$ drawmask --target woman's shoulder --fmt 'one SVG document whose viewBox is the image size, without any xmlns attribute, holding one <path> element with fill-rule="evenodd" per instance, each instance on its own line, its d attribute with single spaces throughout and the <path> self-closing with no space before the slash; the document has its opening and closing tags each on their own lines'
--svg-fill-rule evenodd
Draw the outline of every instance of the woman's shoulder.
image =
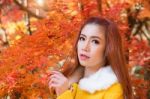
<svg viewBox="0 0 150 99">
<path fill-rule="evenodd" d="M 107 89 L 107 91 L 114 92 L 123 92 L 123 89 L 120 83 L 118 82 L 113 84 Z"/>
<path fill-rule="evenodd" d="M 118 82 L 117 82 L 113 84 L 105 91 L 111 91 L 109 92 L 113 91 L 112 92 L 116 91 L 119 92 L 123 92 L 123 89 L 120 83 Z M 76 89 L 77 89 L 78 85 L 79 86 L 77 83 L 73 83 L 71 87 L 71 88 Z"/>
<path fill-rule="evenodd" d="M 111 97 L 114 99 L 124 99 L 123 96 L 123 89 L 120 83 L 116 82 L 118 83 L 115 83 L 108 88 L 105 92 L 104 99 L 108 99 L 107 98 L 109 99 Z"/>
</svg>

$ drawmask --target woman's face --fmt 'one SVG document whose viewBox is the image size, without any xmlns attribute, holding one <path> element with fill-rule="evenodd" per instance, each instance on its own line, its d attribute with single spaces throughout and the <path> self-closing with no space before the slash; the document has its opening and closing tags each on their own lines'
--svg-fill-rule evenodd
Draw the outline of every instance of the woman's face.
<svg viewBox="0 0 150 99">
<path fill-rule="evenodd" d="M 106 42 L 105 37 L 105 31 L 104 27 L 100 26 L 101 25 L 93 24 L 94 23 L 85 25 L 81 32 L 78 42 L 77 47 L 78 56 L 80 64 L 85 67 L 92 68 L 90 67 L 94 68 L 98 68 L 103 65 L 104 65 L 104 54 Z"/>
</svg>

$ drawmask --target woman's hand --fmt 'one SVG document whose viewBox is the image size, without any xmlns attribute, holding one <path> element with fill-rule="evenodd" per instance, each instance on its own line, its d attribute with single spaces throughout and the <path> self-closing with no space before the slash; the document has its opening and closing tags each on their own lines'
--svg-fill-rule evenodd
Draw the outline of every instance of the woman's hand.
<svg viewBox="0 0 150 99">
<path fill-rule="evenodd" d="M 52 71 L 51 74 L 49 82 L 49 88 L 54 88 L 55 91 L 57 95 L 58 96 L 64 92 L 68 89 L 69 89 L 70 86 L 68 78 L 64 76 L 61 72 L 56 71 Z"/>
</svg>

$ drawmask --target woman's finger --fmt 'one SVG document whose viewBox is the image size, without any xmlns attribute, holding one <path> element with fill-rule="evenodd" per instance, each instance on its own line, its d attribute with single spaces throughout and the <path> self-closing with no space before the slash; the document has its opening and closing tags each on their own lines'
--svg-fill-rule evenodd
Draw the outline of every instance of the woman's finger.
<svg viewBox="0 0 150 99">
<path fill-rule="evenodd" d="M 58 79 L 60 78 L 60 76 L 56 74 L 54 74 L 50 76 L 49 79 L 55 78 Z"/>
<path fill-rule="evenodd" d="M 49 85 L 49 88 L 54 88 L 55 90 L 58 86 L 58 84 L 54 83 L 52 83 L 50 87 Z"/>
<path fill-rule="evenodd" d="M 52 78 L 49 80 L 49 84 L 55 83 L 59 83 L 60 81 L 60 80 L 56 78 Z"/>
<path fill-rule="evenodd" d="M 50 76 L 49 79 L 49 80 L 53 78 L 55 78 L 59 80 L 64 80 L 62 79 L 66 77 L 62 76 L 64 75 L 54 74 Z"/>
<path fill-rule="evenodd" d="M 55 79 L 55 81 L 60 82 L 63 80 L 63 77 L 59 76 L 61 75 L 53 74 L 55 75 L 51 75 L 49 78 L 49 82 L 50 81 L 53 79 Z"/>
<path fill-rule="evenodd" d="M 57 74 L 62 76 L 63 74 L 61 72 L 57 71 L 52 71 L 51 74 Z"/>
</svg>

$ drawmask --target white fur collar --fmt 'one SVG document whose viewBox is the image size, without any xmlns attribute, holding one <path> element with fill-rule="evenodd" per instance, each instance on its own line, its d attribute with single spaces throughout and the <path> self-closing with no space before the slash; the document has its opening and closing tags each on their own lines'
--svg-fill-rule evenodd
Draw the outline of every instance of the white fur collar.
<svg viewBox="0 0 150 99">
<path fill-rule="evenodd" d="M 98 71 L 87 78 L 83 78 L 79 81 L 79 85 L 80 89 L 84 90 L 88 92 L 93 93 L 96 91 L 100 90 L 104 90 L 108 88 L 113 84 L 117 82 L 118 82 L 117 78 L 111 67 L 112 66 L 105 66 L 107 67 L 103 67 L 98 70 Z"/>
</svg>

